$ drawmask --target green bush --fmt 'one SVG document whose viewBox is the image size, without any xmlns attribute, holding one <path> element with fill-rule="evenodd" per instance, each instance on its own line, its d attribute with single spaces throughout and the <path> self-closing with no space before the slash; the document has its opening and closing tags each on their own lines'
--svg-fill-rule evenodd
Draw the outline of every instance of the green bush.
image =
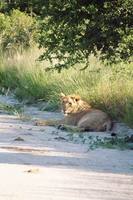
<svg viewBox="0 0 133 200">
<path fill-rule="evenodd" d="M 0 13 L 0 44 L 3 50 L 5 51 L 9 50 L 7 51 L 15 52 L 19 50 L 17 49 L 21 49 L 32 46 L 35 42 L 37 35 L 37 21 L 33 18 L 31 17 L 27 14 L 18 10 L 13 10 L 9 16 L 4 14 Z"/>
</svg>

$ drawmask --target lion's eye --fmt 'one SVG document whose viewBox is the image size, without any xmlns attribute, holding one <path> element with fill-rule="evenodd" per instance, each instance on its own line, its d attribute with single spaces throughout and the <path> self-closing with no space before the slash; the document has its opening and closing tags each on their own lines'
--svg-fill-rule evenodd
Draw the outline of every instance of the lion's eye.
<svg viewBox="0 0 133 200">
<path fill-rule="evenodd" d="M 72 105 L 71 101 L 70 103 L 69 101 L 69 105 Z"/>
</svg>

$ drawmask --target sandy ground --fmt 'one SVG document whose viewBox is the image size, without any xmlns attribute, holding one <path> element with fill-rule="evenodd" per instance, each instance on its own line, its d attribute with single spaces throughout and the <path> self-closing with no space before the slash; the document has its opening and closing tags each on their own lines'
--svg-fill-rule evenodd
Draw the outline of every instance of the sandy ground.
<svg viewBox="0 0 133 200">
<path fill-rule="evenodd" d="M 0 200 L 77 200 L 133 200 L 133 150 L 126 150 L 122 151 L 114 149 L 102 149 L 88 150 L 87 144 L 78 144 L 62 139 L 64 138 L 59 136 L 66 133 L 59 131 L 59 135 L 56 129 L 51 127 L 36 127 L 31 120 L 30 122 L 20 120 L 19 117 L 11 115 L 1 112 L 0 115 Z M 25 108 L 25 114 L 34 116 L 36 118 L 41 118 L 42 114 L 47 118 L 57 118 L 61 116 L 58 113 L 42 112 L 33 107 Z M 6 98 L 2 97 L 3 98 L 5 103 Z"/>
</svg>

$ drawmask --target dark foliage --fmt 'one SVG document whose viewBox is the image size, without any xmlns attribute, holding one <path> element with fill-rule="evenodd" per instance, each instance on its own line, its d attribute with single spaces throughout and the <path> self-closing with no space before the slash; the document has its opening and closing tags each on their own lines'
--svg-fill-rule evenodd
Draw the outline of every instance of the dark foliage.
<svg viewBox="0 0 133 200">
<path fill-rule="evenodd" d="M 52 66 L 60 71 L 63 67 L 67 68 L 75 64 L 80 62 L 84 63 L 86 68 L 88 65 L 88 57 L 91 52 L 97 55 L 97 51 L 101 51 L 101 58 L 106 59 L 110 62 L 115 62 L 123 60 L 126 61 L 133 55 L 133 5 L 132 0 L 115 0 L 111 1 L 107 0 L 70 0 L 33 0 L 17 1 L 5 0 L 6 4 L 2 7 L 3 11 L 9 11 L 14 8 L 18 8 L 23 11 L 27 11 L 27 12 L 40 17 L 40 34 L 39 41 L 40 47 L 45 47 L 45 52 L 40 58 L 41 60 L 46 59 L 50 60 L 52 64 L 55 59 L 57 64 L 55 64 Z"/>
</svg>

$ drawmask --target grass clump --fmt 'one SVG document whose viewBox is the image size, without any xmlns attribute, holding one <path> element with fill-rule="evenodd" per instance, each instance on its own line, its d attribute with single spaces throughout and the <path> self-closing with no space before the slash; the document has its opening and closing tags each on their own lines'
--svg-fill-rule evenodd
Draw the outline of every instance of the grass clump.
<svg viewBox="0 0 133 200">
<path fill-rule="evenodd" d="M 109 113 L 113 119 L 118 119 L 127 123 L 133 126 L 133 71 L 133 63 L 128 64 L 124 63 L 120 63 L 119 65 L 107 66 L 100 62 L 97 58 L 92 55 L 90 57 L 90 64 L 86 70 L 80 70 L 83 66 L 79 64 L 74 67 L 67 70 L 64 69 L 60 74 L 56 71 L 50 71 L 46 72 L 45 69 L 49 67 L 49 63 L 45 61 L 40 63 L 36 60 L 41 53 L 37 48 L 33 48 L 20 54 L 19 53 L 7 59 L 7 57 L 2 54 L 0 64 L 0 89 L 4 88 L 8 89 L 13 90 L 18 98 L 30 102 L 45 101 L 49 103 L 45 107 L 45 109 L 51 109 L 59 107 L 59 96 L 60 92 L 67 94 L 75 93 L 80 95 L 84 99 L 88 101 L 93 107 L 101 109 Z"/>
<path fill-rule="evenodd" d="M 16 105 L 17 106 L 7 105 L 9 104 L 0 103 L 0 111 L 4 112 L 2 111 L 4 111 L 8 113 L 9 114 L 17 115 L 21 114 L 22 110 L 21 107 Z"/>
</svg>

